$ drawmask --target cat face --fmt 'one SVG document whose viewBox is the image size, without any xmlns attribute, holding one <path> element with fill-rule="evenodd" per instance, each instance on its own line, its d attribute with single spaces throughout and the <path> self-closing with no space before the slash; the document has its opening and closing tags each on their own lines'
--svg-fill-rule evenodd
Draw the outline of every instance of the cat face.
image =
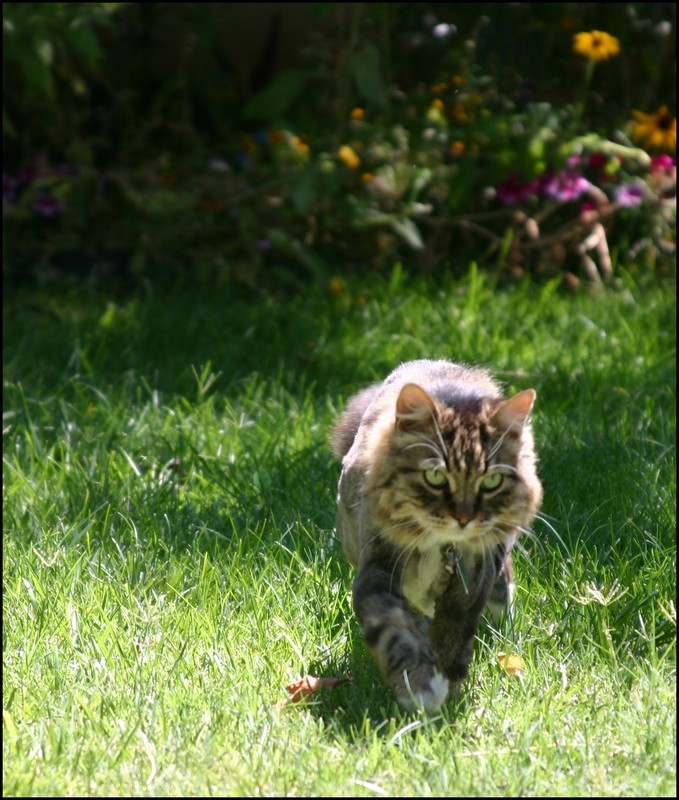
<svg viewBox="0 0 679 800">
<path fill-rule="evenodd" d="M 449 544 L 474 552 L 488 552 L 499 543 L 511 544 L 519 532 L 530 525 L 540 500 L 541 490 L 536 476 L 532 437 L 526 423 L 536 394 L 530 389 L 509 399 L 472 397 L 458 398 L 451 404 L 432 398 L 416 384 L 408 384 L 401 390 L 396 404 L 393 427 L 387 434 L 385 457 L 378 460 L 369 478 L 369 491 L 382 524 L 382 535 L 400 548 L 413 548 L 423 552 Z"/>
</svg>

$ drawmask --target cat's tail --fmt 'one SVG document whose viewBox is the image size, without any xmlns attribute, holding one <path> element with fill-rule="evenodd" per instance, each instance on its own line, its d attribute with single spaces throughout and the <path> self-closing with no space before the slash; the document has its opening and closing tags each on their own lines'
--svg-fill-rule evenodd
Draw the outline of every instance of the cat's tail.
<svg viewBox="0 0 679 800">
<path fill-rule="evenodd" d="M 331 445 L 333 453 L 337 459 L 341 461 L 351 448 L 366 411 L 379 392 L 382 384 L 376 384 L 366 388 L 351 398 L 345 410 L 340 416 L 331 433 Z"/>
</svg>

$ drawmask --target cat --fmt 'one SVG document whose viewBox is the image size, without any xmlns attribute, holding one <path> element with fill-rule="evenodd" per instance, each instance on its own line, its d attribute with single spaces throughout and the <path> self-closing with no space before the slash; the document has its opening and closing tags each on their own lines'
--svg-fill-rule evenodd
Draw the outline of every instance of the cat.
<svg viewBox="0 0 679 800">
<path fill-rule="evenodd" d="M 343 465 L 338 489 L 337 531 L 348 559 L 357 570 L 352 589 L 353 605 L 368 645 L 399 702 L 408 709 L 420 706 L 434 713 L 467 676 L 477 626 L 487 604 L 496 618 L 510 605 L 513 588 L 511 549 L 519 534 L 528 530 L 542 501 L 542 486 L 535 471 L 537 461 L 529 418 L 537 394 L 530 388 L 504 399 L 499 385 L 486 369 L 425 359 L 403 363 L 382 382 L 366 388 L 351 399 L 332 432 L 333 452 Z"/>
</svg>

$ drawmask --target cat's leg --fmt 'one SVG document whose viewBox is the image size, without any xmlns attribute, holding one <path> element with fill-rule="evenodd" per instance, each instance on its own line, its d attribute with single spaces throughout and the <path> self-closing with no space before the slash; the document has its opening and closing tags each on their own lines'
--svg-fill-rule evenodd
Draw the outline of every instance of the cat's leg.
<svg viewBox="0 0 679 800">
<path fill-rule="evenodd" d="M 387 681 L 401 704 L 407 708 L 423 707 L 429 714 L 438 710 L 447 697 L 449 685 L 448 680 L 438 672 L 435 657 L 425 635 L 426 626 L 421 616 L 410 610 L 393 575 L 382 563 L 368 562 L 361 566 L 353 585 L 353 597 L 356 613 L 363 626 L 365 639 Z"/>
<path fill-rule="evenodd" d="M 488 602 L 488 608 L 495 624 L 499 625 L 502 619 L 511 615 L 513 604 L 513 599 L 515 586 L 513 578 L 513 568 L 511 552 L 506 551 L 505 547 L 501 545 L 496 550 L 493 557 L 496 567 L 496 576 Z"/>
<path fill-rule="evenodd" d="M 452 683 L 455 691 L 466 677 L 473 653 L 473 644 L 479 622 L 494 586 L 495 570 L 493 559 L 486 557 L 469 570 L 467 586 L 455 574 L 451 575 L 447 585 L 436 601 L 434 618 L 429 630 L 429 640 L 441 671 Z"/>
</svg>

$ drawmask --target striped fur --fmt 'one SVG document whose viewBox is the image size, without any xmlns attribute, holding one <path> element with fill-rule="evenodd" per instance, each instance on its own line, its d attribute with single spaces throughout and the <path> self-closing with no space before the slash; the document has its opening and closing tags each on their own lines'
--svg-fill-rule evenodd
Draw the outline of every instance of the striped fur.
<svg viewBox="0 0 679 800">
<path fill-rule="evenodd" d="M 512 582 L 511 549 L 518 535 L 530 527 L 541 501 L 542 488 L 536 473 L 536 457 L 528 418 L 536 395 L 531 389 L 505 399 L 488 371 L 441 361 L 420 360 L 400 365 L 383 383 L 372 386 L 352 398 L 333 431 L 334 452 L 343 464 L 338 493 L 337 529 L 347 557 L 358 570 L 353 586 L 353 603 L 367 642 L 384 676 L 402 705 L 436 711 L 444 701 L 452 682 L 455 686 L 467 676 L 477 624 L 487 604 L 497 615 L 511 600 Z"/>
</svg>

